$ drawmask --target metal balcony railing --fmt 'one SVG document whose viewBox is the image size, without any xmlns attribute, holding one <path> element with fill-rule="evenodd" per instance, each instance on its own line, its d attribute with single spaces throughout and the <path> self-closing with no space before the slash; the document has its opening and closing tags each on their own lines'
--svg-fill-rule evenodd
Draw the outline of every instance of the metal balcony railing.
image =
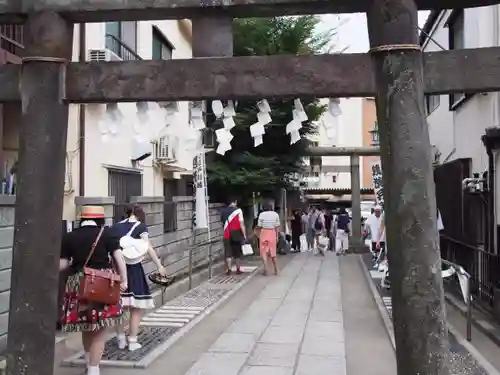
<svg viewBox="0 0 500 375">
<path fill-rule="evenodd" d="M 131 48 L 118 38 L 111 34 L 105 34 L 105 42 L 106 48 L 110 50 L 124 61 L 142 60 L 142 58 Z"/>
<path fill-rule="evenodd" d="M 18 56 L 22 56 L 24 49 L 24 25 L 2 24 L 0 27 L 0 47 L 8 52 Z"/>
</svg>

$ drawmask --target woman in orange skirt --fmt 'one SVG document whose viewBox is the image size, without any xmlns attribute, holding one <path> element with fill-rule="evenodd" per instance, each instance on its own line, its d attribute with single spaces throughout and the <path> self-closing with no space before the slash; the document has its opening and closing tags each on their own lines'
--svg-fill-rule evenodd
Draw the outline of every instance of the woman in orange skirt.
<svg viewBox="0 0 500 375">
<path fill-rule="evenodd" d="M 277 245 L 278 241 L 278 236 L 280 225 L 280 220 L 279 215 L 275 212 L 270 204 L 267 203 L 263 205 L 263 212 L 259 215 L 258 220 L 257 227 L 259 231 L 260 253 L 264 266 L 264 275 L 267 275 L 267 270 L 268 258 L 271 258 L 274 269 L 274 274 L 278 275 L 278 270 L 276 262 Z"/>
</svg>

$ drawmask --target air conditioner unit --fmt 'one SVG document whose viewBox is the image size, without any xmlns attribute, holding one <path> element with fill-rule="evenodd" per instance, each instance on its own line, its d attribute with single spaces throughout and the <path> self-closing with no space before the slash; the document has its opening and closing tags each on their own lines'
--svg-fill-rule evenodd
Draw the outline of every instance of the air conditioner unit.
<svg viewBox="0 0 500 375">
<path fill-rule="evenodd" d="M 122 61 L 122 59 L 117 55 L 115 53 L 108 49 L 92 49 L 88 51 L 88 61 L 90 62 L 97 63 L 101 62 L 118 61 Z"/>
<path fill-rule="evenodd" d="M 153 142 L 154 148 L 154 158 L 155 162 L 164 164 L 169 163 L 173 163 L 177 161 L 177 156 L 174 151 L 172 147 L 169 146 L 168 141 L 166 137 L 163 137 Z"/>
</svg>

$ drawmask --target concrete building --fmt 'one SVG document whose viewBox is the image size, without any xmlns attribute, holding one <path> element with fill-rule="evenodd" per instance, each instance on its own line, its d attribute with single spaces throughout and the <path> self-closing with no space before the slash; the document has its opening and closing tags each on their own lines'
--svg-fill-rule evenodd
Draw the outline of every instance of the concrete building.
<svg viewBox="0 0 500 375">
<path fill-rule="evenodd" d="M 499 233 L 498 216 L 500 212 L 499 185 L 498 131 L 500 124 L 500 93 L 460 93 L 449 95 L 427 95 L 426 100 L 426 107 L 428 127 L 432 149 L 437 205 L 443 219 L 444 229 L 441 234 L 441 250 L 443 258 L 457 262 L 472 274 L 472 284 L 480 286 L 474 292 L 474 300 L 484 308 L 493 310 L 494 306 L 499 306 L 500 297 L 498 270 L 499 259 L 498 238 Z M 458 49 L 467 49 L 500 46 L 500 5 L 484 7 L 459 9 L 451 9 L 431 12 L 420 36 L 420 42 L 425 52 Z M 476 74 L 464 70 L 463 74 Z"/>
<path fill-rule="evenodd" d="M 138 132 L 148 132 L 151 125 L 162 128 L 161 119 L 155 118 L 161 124 L 139 123 L 137 110 L 147 111 L 147 103 L 119 103 L 114 105 L 96 104 L 70 105 L 66 162 L 64 220 L 75 220 L 75 196 L 114 196 L 117 202 L 125 203 L 133 196 L 153 196 L 164 195 L 168 198 L 178 195 L 191 195 L 190 186 L 192 179 L 192 163 L 194 152 L 184 152 L 182 147 L 172 148 L 173 138 L 152 139 L 148 136 L 138 137 Z M 149 59 L 157 60 L 162 59 L 188 58 L 192 57 L 191 44 L 191 23 L 185 19 L 153 22 L 116 22 L 87 24 L 81 38 L 79 25 L 75 25 L 73 61 L 78 61 L 82 55 L 89 62 Z M 2 153 L 1 157 L 2 175 L 8 186 L 9 172 L 17 160 L 20 117 L 20 107 L 16 104 L 5 104 L 3 109 L 2 134 Z M 0 62 L 17 63 L 22 55 L 22 26 L 8 26 L 1 27 L 2 44 L 6 49 L 0 49 Z M 180 102 L 175 120 L 178 126 L 189 126 L 189 110 L 187 102 Z M 102 130 L 106 118 L 118 115 L 114 129 Z M 80 43 L 84 39 L 85 47 L 80 51 Z M 6 187 L 4 194 L 9 193 Z"/>
<path fill-rule="evenodd" d="M 379 145 L 376 111 L 375 98 L 364 98 L 362 106 L 362 127 L 363 145 L 364 147 L 377 146 Z M 361 158 L 362 170 L 361 185 L 363 189 L 373 189 L 372 170 L 372 164 L 380 162 L 380 156 L 366 156 Z"/>
<path fill-rule="evenodd" d="M 64 211 L 62 224 L 66 230 L 65 221 L 73 221 L 78 218 L 79 207 L 83 205 L 100 205 L 105 208 L 107 225 L 112 223 L 123 213 L 123 203 L 136 202 L 144 208 L 151 241 L 164 265 L 169 273 L 183 279 L 190 269 L 199 271 L 197 278 L 200 282 L 207 275 L 206 265 L 212 261 L 215 271 L 222 257 L 222 225 L 219 218 L 220 204 L 209 204 L 210 233 L 206 229 L 194 230 L 192 220 L 193 216 L 192 193 L 189 188 L 194 153 L 177 152 L 174 156 L 168 146 L 170 141 L 138 142 L 135 127 L 138 121 L 137 110 L 144 108 L 144 104 L 120 103 L 116 105 L 92 104 L 70 106 L 66 163 Z M 87 24 L 82 38 L 86 41 L 86 48 L 80 50 L 80 29 L 75 25 L 74 50 L 74 60 L 78 60 L 81 54 L 85 60 L 95 63 L 104 60 L 125 60 L 187 58 L 191 57 L 191 25 L 189 21 L 173 21 L 106 23 Z M 1 106 L 0 136 L 1 183 L 0 206 L 0 352 L 5 348 L 8 325 L 13 238 L 16 198 L 15 184 L 11 183 L 18 156 L 21 113 L 19 105 L 8 103 Z M 22 26 L 0 26 L 0 63 L 19 63 L 22 56 Z M 103 134 L 102 119 L 120 112 L 123 119 L 116 131 Z M 189 127 L 189 114 L 188 103 L 179 103 L 179 110 L 175 118 L 181 126 Z M 143 263 L 146 274 L 154 271 L 155 267 L 148 259 Z M 196 246 L 196 253 L 189 253 Z M 62 225 L 56 220 L 53 225 Z M 208 245 L 209 238 L 214 242 Z"/>
<path fill-rule="evenodd" d="M 500 103 L 500 93 L 481 93 L 473 95 L 460 94 L 433 96 L 426 96 L 427 117 L 431 142 L 434 147 L 434 154 L 436 161 L 441 164 L 461 158 L 471 158 L 473 172 L 482 173 L 487 169 L 487 157 L 485 149 L 480 139 L 487 128 L 499 125 Z M 445 10 L 438 12 L 432 12 L 424 28 L 425 33 L 429 35 L 421 34 L 421 42 L 424 50 L 428 52 L 446 49 L 480 48 L 485 47 L 498 46 L 500 41 L 500 19 L 498 6 L 488 6 L 490 7 L 470 8 L 459 10 Z"/>
<path fill-rule="evenodd" d="M 370 98 L 341 98 L 339 105 L 341 113 L 336 119 L 336 133 L 334 137 L 327 137 L 325 128 L 321 125 L 322 121 L 329 121 L 326 114 L 318 123 L 318 133 L 310 137 L 311 141 L 319 147 L 357 147 L 366 146 L 371 138 L 371 131 L 374 126 L 376 118 L 374 100 Z M 306 195 L 317 200 L 350 200 L 349 192 L 351 188 L 350 156 L 339 157 L 330 156 L 321 158 L 321 160 L 311 160 L 312 163 L 320 163 L 321 167 L 313 165 L 304 177 Z M 360 166 L 361 187 L 371 189 L 371 170 L 370 157 L 361 158 Z M 323 104 L 328 104 L 328 99 L 322 99 Z M 306 161 L 306 165 L 310 164 L 309 157 Z"/>
<path fill-rule="evenodd" d="M 68 135 L 68 167 L 66 179 L 66 191 L 65 218 L 74 218 L 74 196 L 114 196 L 117 203 L 125 203 L 132 196 L 165 196 L 169 199 L 174 196 L 191 194 L 188 187 L 192 171 L 193 153 L 187 153 L 172 147 L 173 139 L 151 139 L 159 143 L 150 144 L 150 136 L 138 138 L 138 132 L 148 132 L 140 127 L 162 126 L 162 124 L 139 124 L 137 117 L 138 106 L 134 103 L 119 103 L 115 105 L 107 105 L 98 104 L 86 105 L 84 140 L 84 163 L 80 172 L 78 163 L 81 133 L 78 126 L 71 126 Z M 97 63 L 103 60 L 127 60 L 150 59 L 154 60 L 184 58 L 192 57 L 191 40 L 191 25 L 189 20 L 170 20 L 153 22 L 115 22 L 86 24 L 86 59 Z M 118 122 L 115 135 L 110 134 L 107 141 L 103 142 L 103 131 L 100 127 L 104 115 L 117 109 L 122 118 Z M 189 111 L 187 102 L 179 103 L 179 111 L 174 120 L 187 127 L 189 123 Z M 71 119 L 78 124 L 80 114 L 78 106 L 72 106 Z M 78 58 L 79 43 L 78 28 L 75 34 L 75 59 Z M 141 103 L 143 108 L 147 111 L 147 103 Z M 84 194 L 77 190 L 80 183 Z"/>
<path fill-rule="evenodd" d="M 498 195 L 498 181 L 495 188 L 490 184 L 492 196 L 487 199 L 487 204 L 479 202 L 471 202 L 472 196 L 463 196 L 462 182 L 464 178 L 486 176 L 485 172 L 498 170 L 498 158 L 491 164 L 488 157 L 487 150 L 481 139 L 486 134 L 486 129 L 500 126 L 500 93 L 478 93 L 473 94 L 432 95 L 426 96 L 426 106 L 428 126 L 432 150 L 432 157 L 436 166 L 435 172 L 438 206 L 442 214 L 446 230 L 453 230 L 453 236 L 474 244 L 485 246 L 488 242 L 486 232 L 495 233 L 497 229 L 496 221 L 488 218 L 489 206 L 493 206 L 497 216 L 500 211 Z M 500 45 L 500 6 L 495 6 L 476 8 L 432 11 L 424 27 L 420 39 L 423 49 L 427 52 L 454 49 L 491 47 Z M 471 233 L 466 233 L 462 228 L 474 228 Z M 462 219 L 461 224 L 457 222 L 457 217 Z"/>
</svg>

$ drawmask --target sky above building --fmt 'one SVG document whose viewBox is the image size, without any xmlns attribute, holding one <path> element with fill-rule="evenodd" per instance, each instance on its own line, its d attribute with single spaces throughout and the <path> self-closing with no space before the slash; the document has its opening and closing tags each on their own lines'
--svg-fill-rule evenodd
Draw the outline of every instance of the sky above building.
<svg viewBox="0 0 500 375">
<path fill-rule="evenodd" d="M 336 34 L 332 41 L 333 51 L 343 51 L 347 53 L 362 53 L 368 51 L 369 45 L 367 26 L 367 22 L 365 13 L 356 13 L 354 14 L 330 15 L 321 16 L 322 20 L 319 30 L 327 30 L 332 28 L 336 30 Z M 423 12 L 419 12 L 419 24 L 421 28 L 426 20 L 429 14 L 428 10 Z"/>
</svg>

